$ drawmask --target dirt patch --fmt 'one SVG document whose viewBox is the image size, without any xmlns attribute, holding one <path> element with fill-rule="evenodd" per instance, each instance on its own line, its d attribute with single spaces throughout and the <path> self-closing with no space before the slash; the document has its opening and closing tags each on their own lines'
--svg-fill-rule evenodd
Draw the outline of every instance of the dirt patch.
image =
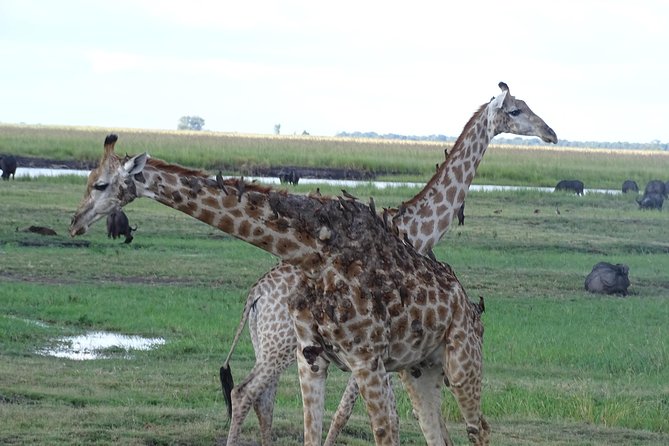
<svg viewBox="0 0 669 446">
<path fill-rule="evenodd" d="M 375 173 L 361 169 L 337 168 L 323 168 L 294 166 L 264 167 L 255 167 L 251 166 L 238 174 L 253 176 L 279 177 L 282 173 L 294 171 L 301 178 L 364 180 L 371 180 L 375 179 Z M 19 167 L 30 168 L 90 170 L 97 166 L 97 162 L 73 160 L 56 160 L 47 158 L 35 157 L 16 156 L 17 164 Z M 218 171 L 218 168 L 207 169 L 205 170 L 212 172 Z"/>
<path fill-rule="evenodd" d="M 67 169 L 90 170 L 97 166 L 97 162 L 92 162 L 73 160 L 56 160 L 47 158 L 35 157 L 15 156 L 18 167 L 29 168 L 60 169 Z"/>
<path fill-rule="evenodd" d="M 259 168 L 250 168 L 250 175 L 257 176 L 278 177 L 287 172 L 295 172 L 301 178 L 329 179 L 366 180 L 373 180 L 375 177 L 374 173 L 365 170 L 355 169 L 331 168 L 320 168 L 292 166 L 281 166 L 283 167 Z"/>
</svg>

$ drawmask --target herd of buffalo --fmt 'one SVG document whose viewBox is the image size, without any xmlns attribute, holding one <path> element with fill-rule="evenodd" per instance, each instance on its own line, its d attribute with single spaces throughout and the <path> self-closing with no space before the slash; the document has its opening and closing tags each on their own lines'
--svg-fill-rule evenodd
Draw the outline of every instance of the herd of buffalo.
<svg viewBox="0 0 669 446">
<path fill-rule="evenodd" d="M 636 201 L 641 209 L 654 209 L 661 210 L 665 199 L 669 194 L 669 181 L 665 182 L 658 180 L 650 180 L 647 184 L 641 197 L 637 197 Z M 584 183 L 579 180 L 562 180 L 555 186 L 555 191 L 570 191 L 578 195 L 583 195 L 584 187 Z M 628 179 L 623 182 L 621 189 L 622 193 L 632 193 L 639 194 L 639 189 L 638 184 L 634 181 Z"/>
<path fill-rule="evenodd" d="M 627 265 L 602 262 L 596 264 L 586 278 L 585 283 L 585 289 L 593 293 L 616 294 L 627 295 L 627 289 L 630 284 L 628 275 L 629 269 Z M 664 202 L 669 194 L 669 181 L 653 180 L 648 182 L 641 197 L 637 197 L 636 201 L 641 209 L 654 209 L 661 210 Z M 123 211 L 118 210 L 107 217 L 107 229 L 108 237 L 115 239 L 121 236 L 125 237 L 125 243 L 130 243 L 133 239 L 132 233 L 137 229 L 130 226 L 128 219 Z M 11 155 L 0 156 L 1 178 L 7 181 L 10 177 L 14 178 L 17 166 L 16 158 Z M 579 180 L 562 180 L 555 186 L 555 191 L 569 191 L 581 196 L 584 192 L 584 183 Z M 282 171 L 279 177 L 282 184 L 286 183 L 296 185 L 299 180 L 299 174 L 293 169 L 286 171 Z M 640 190 L 637 183 L 632 180 L 625 180 L 622 185 L 622 193 L 633 193 L 638 194 Z M 464 202 L 458 213 L 459 226 L 464 224 Z"/>
</svg>

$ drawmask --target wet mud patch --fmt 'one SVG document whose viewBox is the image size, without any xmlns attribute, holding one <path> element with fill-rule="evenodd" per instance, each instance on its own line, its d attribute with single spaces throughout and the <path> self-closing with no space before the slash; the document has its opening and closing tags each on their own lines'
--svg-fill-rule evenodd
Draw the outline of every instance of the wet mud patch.
<svg viewBox="0 0 669 446">
<path fill-rule="evenodd" d="M 132 351 L 141 351 L 150 350 L 165 344 L 165 340 L 161 338 L 150 338 L 106 332 L 96 331 L 74 336 L 66 336 L 55 339 L 52 346 L 40 349 L 37 353 L 41 355 L 76 360 L 89 360 L 102 359 L 121 356 L 129 359 Z"/>
</svg>

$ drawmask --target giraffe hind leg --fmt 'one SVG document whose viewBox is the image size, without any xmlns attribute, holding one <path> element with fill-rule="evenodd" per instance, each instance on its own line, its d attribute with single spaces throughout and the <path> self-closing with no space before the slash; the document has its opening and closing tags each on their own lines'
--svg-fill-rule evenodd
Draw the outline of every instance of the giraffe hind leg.
<svg viewBox="0 0 669 446">
<path fill-rule="evenodd" d="M 420 426 L 428 446 L 452 446 L 453 444 L 441 414 L 441 406 L 443 379 L 443 369 L 441 363 L 428 367 L 424 367 L 410 371 L 406 370 L 400 371 L 399 375 L 410 398 Z"/>
<path fill-rule="evenodd" d="M 334 446 L 336 443 L 336 439 L 343 429 L 351 415 L 356 400 L 359 394 L 358 386 L 353 376 L 351 375 L 339 405 L 332 419 L 326 439 L 323 446 Z"/>
<path fill-rule="evenodd" d="M 352 368 L 352 372 L 358 385 L 360 393 L 364 400 L 371 423 L 376 446 L 395 446 L 399 444 L 399 428 L 397 424 L 397 418 L 394 405 L 394 396 L 382 362 L 378 360 L 365 362 Z"/>
<path fill-rule="evenodd" d="M 470 443 L 476 446 L 487 446 L 490 442 L 490 426 L 483 416 L 481 409 L 482 367 L 481 346 L 480 342 L 477 347 L 465 346 L 461 343 L 453 343 L 447 347 L 446 352 L 444 372 L 449 383 L 449 387 L 457 402 L 466 424 L 467 433 Z M 465 358 L 464 362 L 459 358 Z"/>
</svg>

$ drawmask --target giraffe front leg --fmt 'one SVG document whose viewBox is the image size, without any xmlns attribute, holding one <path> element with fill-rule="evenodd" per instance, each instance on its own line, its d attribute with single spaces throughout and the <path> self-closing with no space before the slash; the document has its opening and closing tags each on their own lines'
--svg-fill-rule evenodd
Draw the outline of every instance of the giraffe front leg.
<svg viewBox="0 0 669 446">
<path fill-rule="evenodd" d="M 442 364 L 438 364 L 418 369 L 400 371 L 399 374 L 404 386 L 408 393 L 425 439 L 428 446 L 453 446 L 441 413 L 441 399 L 444 376 Z"/>
<path fill-rule="evenodd" d="M 373 360 L 352 366 L 352 372 L 358 386 L 360 393 L 364 400 L 371 424 L 376 446 L 394 446 L 399 444 L 399 427 L 396 412 L 394 396 L 390 382 L 387 378 L 384 365 L 380 359 Z"/>
<path fill-rule="evenodd" d="M 303 404 L 304 426 L 304 446 L 317 446 L 321 444 L 323 418 L 325 394 L 325 383 L 329 362 L 320 356 L 316 357 L 313 364 L 309 364 L 302 353 L 302 349 L 298 347 L 296 354 L 298 371 Z"/>
</svg>

